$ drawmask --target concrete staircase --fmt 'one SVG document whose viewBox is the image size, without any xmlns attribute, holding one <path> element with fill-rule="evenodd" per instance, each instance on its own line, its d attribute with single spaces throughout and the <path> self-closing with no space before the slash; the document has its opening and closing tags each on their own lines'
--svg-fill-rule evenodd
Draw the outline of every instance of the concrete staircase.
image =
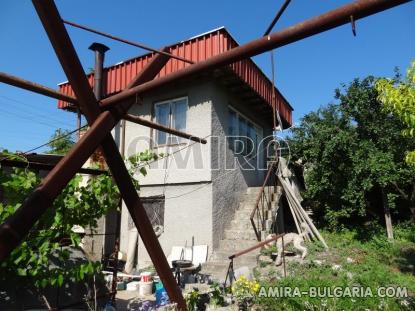
<svg viewBox="0 0 415 311">
<path fill-rule="evenodd" d="M 255 205 L 256 199 L 262 187 L 252 187 L 247 189 L 247 192 L 242 199 L 236 212 L 233 219 L 224 233 L 224 238 L 219 243 L 219 247 L 213 251 L 209 258 L 208 262 L 202 265 L 202 269 L 201 273 L 210 275 L 212 279 L 221 282 L 225 280 L 226 275 L 229 264 L 229 256 L 237 252 L 250 247 L 258 243 L 257 239 L 250 221 L 250 215 Z M 234 259 L 234 269 L 245 266 L 252 270 L 257 264 L 257 259 L 261 249 L 258 249 Z M 272 225 L 272 215 L 275 214 L 279 199 L 278 190 L 274 195 L 272 206 L 267 212 L 266 230 L 269 230 Z M 263 237 L 269 234 L 265 231 L 261 233 Z"/>
</svg>

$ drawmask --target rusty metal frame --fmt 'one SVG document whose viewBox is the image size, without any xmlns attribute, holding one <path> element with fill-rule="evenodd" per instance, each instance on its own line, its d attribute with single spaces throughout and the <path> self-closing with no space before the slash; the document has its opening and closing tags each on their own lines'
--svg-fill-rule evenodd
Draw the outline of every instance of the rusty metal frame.
<svg viewBox="0 0 415 311">
<path fill-rule="evenodd" d="M 19 209 L 0 226 L 0 261 L 5 260 L 13 249 L 19 244 L 61 191 L 99 145 L 102 147 L 105 159 L 119 188 L 120 192 L 159 275 L 172 301 L 176 302 L 181 310 L 185 310 L 186 306 L 179 288 L 176 283 L 160 245 L 116 145 L 110 132 L 120 119 L 125 116 L 138 94 L 164 86 L 179 79 L 222 67 L 232 63 L 297 41 L 350 22 L 350 16 L 357 20 L 407 2 L 412 0 L 359 0 L 275 33 L 250 42 L 164 77 L 153 80 L 170 57 L 159 53 L 152 60 L 124 91 L 98 102 L 93 93 L 65 27 L 53 0 L 32 0 L 36 10 L 52 45 L 76 96 L 76 101 L 90 125 L 90 129 L 50 172 L 38 187 L 32 192 Z M 10 84 L 37 92 L 49 96 L 71 102 L 75 99 L 28 81 L 22 83 L 3 74 L 0 78 Z"/>
<path fill-rule="evenodd" d="M 105 99 L 101 101 L 101 107 L 105 109 L 115 106 L 124 100 L 128 99 L 143 93 L 166 85 L 179 79 L 191 77 L 197 74 L 222 67 L 233 63 L 295 42 L 306 38 L 349 23 L 352 14 L 355 21 L 405 3 L 413 1 L 411 0 L 359 0 L 299 23 L 264 37 L 249 42 L 210 58 L 163 77 L 147 82 L 125 91 Z"/>
<path fill-rule="evenodd" d="M 1 82 L 31 91 L 40 94 L 53 98 L 66 101 L 76 105 L 78 105 L 78 102 L 76 98 L 65 94 L 47 87 L 40 84 L 36 83 L 14 76 L 8 74 L 0 71 L 0 82 Z M 204 144 L 208 143 L 205 139 L 180 131 L 170 128 L 149 120 L 144 119 L 134 115 L 129 114 L 125 114 L 122 119 L 124 119 L 137 124 L 143 125 L 150 128 L 158 130 L 184 138 L 197 142 Z M 140 84 L 142 79 L 140 75 L 134 79 L 141 79 L 137 81 L 133 81 L 129 84 L 132 86 L 127 86 L 127 89 L 136 85 Z"/>
<path fill-rule="evenodd" d="M 18 77 L 2 72 L 0 72 L 0 82 L 15 86 L 21 88 L 40 94 L 60 100 L 62 100 L 70 103 L 77 104 L 76 98 L 66 94 L 62 93 L 50 88 Z"/>
</svg>

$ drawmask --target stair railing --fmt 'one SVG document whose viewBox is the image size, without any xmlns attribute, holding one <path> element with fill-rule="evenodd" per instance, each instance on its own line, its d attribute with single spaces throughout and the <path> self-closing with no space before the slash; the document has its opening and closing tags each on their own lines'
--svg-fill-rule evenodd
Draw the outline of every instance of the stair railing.
<svg viewBox="0 0 415 311">
<path fill-rule="evenodd" d="M 268 244 L 277 240 L 285 235 L 285 233 L 281 233 L 283 234 L 275 234 L 266 240 L 262 242 L 257 243 L 257 244 L 233 254 L 228 257 L 230 261 L 225 279 L 224 286 L 225 289 L 228 280 L 229 278 L 230 286 L 232 286 L 233 281 L 235 281 L 236 280 L 234 270 L 234 259 L 235 259 L 246 254 L 251 252 Z M 284 272 L 285 270 L 285 265 L 284 267 Z"/>
<path fill-rule="evenodd" d="M 270 208 L 275 190 L 278 181 L 276 175 L 277 163 L 272 163 L 269 168 L 263 184 L 259 193 L 257 197 L 255 205 L 251 213 L 250 217 L 250 221 L 258 241 L 261 241 L 261 232 L 265 230 L 266 223 L 267 217 L 267 212 Z"/>
</svg>

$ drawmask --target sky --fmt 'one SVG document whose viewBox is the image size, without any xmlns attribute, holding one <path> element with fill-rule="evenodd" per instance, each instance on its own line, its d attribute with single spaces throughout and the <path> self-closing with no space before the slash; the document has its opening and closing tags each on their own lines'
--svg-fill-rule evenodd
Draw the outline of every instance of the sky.
<svg viewBox="0 0 415 311">
<path fill-rule="evenodd" d="M 415 58 L 415 1 L 403 5 L 356 22 L 357 36 L 353 37 L 350 25 L 346 25 L 275 50 L 276 85 L 294 108 L 293 117 L 294 123 L 298 123 L 303 115 L 333 101 L 334 89 L 356 77 L 375 76 L 393 76 L 395 65 L 404 71 Z M 68 1 L 56 0 L 62 18 L 82 24 L 157 48 L 180 41 L 224 25 L 241 45 L 262 35 L 283 2 L 274 0 L 250 1 L 223 0 L 197 1 L 193 0 L 127 1 L 92 0 L 88 1 L 74 0 Z M 67 80 L 35 11 L 30 1 L 2 0 L 0 4 L 0 71 L 54 88 L 60 83 Z M 48 141 L 56 128 L 72 130 L 76 128 L 76 115 L 56 108 L 56 100 L 0 83 L 0 147 L 13 151 L 25 151 Z M 85 70 L 93 67 L 94 60 L 92 52 L 88 48 L 92 42 L 100 42 L 112 48 L 106 55 L 106 66 L 142 54 L 146 51 L 66 26 Z M 350 2 L 338 0 L 327 1 L 293 0 L 273 31 L 279 30 Z M 266 53 L 253 59 L 269 77 L 271 72 L 270 55 Z"/>
</svg>

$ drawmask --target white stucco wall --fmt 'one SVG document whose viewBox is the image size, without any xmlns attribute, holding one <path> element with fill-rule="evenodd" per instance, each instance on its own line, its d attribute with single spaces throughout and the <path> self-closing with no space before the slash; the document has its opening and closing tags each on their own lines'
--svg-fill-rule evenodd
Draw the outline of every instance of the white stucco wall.
<svg viewBox="0 0 415 311">
<path fill-rule="evenodd" d="M 139 194 L 144 197 L 164 194 L 166 198 L 165 204 L 164 225 L 164 232 L 158 239 L 167 257 L 171 251 L 172 246 L 186 246 L 190 246 L 193 238 L 196 245 L 203 244 L 207 244 L 210 251 L 212 247 L 212 186 L 210 182 L 209 183 L 193 184 L 172 186 L 162 187 L 143 187 Z M 140 238 L 138 250 L 138 267 L 145 267 L 152 263 Z M 128 222 L 128 217 L 127 213 L 123 213 L 122 222 L 122 226 Z"/>
<path fill-rule="evenodd" d="M 172 246 L 190 245 L 193 237 L 196 244 L 208 244 L 210 253 L 217 246 L 226 228 L 233 217 L 241 197 L 249 186 L 258 186 L 262 184 L 265 172 L 254 169 L 244 170 L 237 166 L 232 169 L 235 158 L 225 139 L 228 129 L 228 109 L 229 105 L 245 116 L 263 130 L 263 135 L 268 135 L 267 126 L 257 119 L 250 109 L 244 108 L 239 101 L 223 87 L 212 81 L 195 81 L 176 85 L 159 93 L 146 94 L 142 99 L 142 105 L 135 104 L 129 112 L 152 121 L 154 103 L 165 100 L 188 96 L 188 107 L 185 132 L 207 139 L 208 143 L 204 145 L 184 140 L 184 144 L 172 148 L 174 149 L 159 148 L 153 149 L 158 153 L 168 153 L 183 148 L 175 156 L 159 160 L 150 166 L 147 176 L 138 178 L 141 184 L 140 197 L 165 195 L 164 232 L 159 239 L 166 256 L 170 253 Z M 125 151 L 126 157 L 151 148 L 149 138 L 154 136 L 154 130 L 127 121 Z M 126 253 L 128 244 L 128 211 L 123 205 L 121 224 L 121 251 Z M 138 261 L 140 267 L 146 266 L 150 260 L 141 240 L 139 242 Z M 120 137 L 117 128 L 114 135 Z M 184 148 L 190 143 L 190 147 Z"/>
<path fill-rule="evenodd" d="M 184 139 L 182 144 L 170 148 L 162 147 L 152 149 L 157 153 L 169 154 L 176 151 L 174 155 L 155 162 L 147 169 L 148 174 L 144 177 L 140 175 L 139 180 L 141 185 L 140 196 L 144 197 L 159 195 L 165 195 L 164 232 L 159 239 L 161 245 L 166 255 L 170 253 L 172 245 L 190 245 L 193 235 L 196 244 L 206 244 L 212 249 L 212 187 L 211 183 L 210 156 L 211 115 L 212 103 L 211 96 L 214 86 L 212 82 L 201 81 L 174 86 L 159 93 L 146 94 L 143 98 L 141 105 L 134 105 L 129 112 L 148 120 L 152 120 L 154 104 L 160 101 L 186 96 L 188 100 L 188 108 L 186 118 L 186 132 L 207 139 L 207 144 L 196 143 Z M 126 128 L 126 134 L 125 155 L 129 156 L 148 149 L 152 146 L 149 141 L 149 137 L 154 137 L 154 130 L 127 121 Z M 128 244 L 128 210 L 123 206 L 121 222 L 121 251 L 126 253 Z M 150 262 L 149 257 L 140 239 L 138 259 L 140 266 L 144 266 Z"/>
</svg>

